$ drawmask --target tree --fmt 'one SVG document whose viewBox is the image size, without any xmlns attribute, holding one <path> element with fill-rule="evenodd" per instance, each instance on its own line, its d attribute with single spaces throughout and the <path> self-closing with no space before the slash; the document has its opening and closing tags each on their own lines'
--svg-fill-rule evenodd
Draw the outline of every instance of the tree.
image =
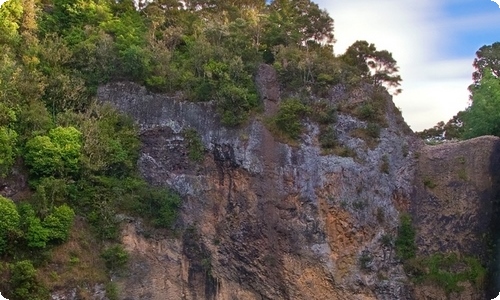
<svg viewBox="0 0 500 300">
<path fill-rule="evenodd" d="M 333 44 L 335 40 L 333 32 L 334 26 L 334 21 L 325 10 L 321 10 L 318 5 L 308 0 L 274 0 L 269 6 L 269 21 L 266 29 L 265 40 L 269 48 L 279 45 L 305 45 L 309 41 L 320 44 Z"/>
<path fill-rule="evenodd" d="M 49 240 L 57 242 L 63 242 L 67 240 L 69 235 L 70 230 L 74 219 L 75 213 L 70 207 L 64 204 L 55 208 L 53 212 L 46 217 L 43 221 L 43 226 L 47 231 Z"/>
<path fill-rule="evenodd" d="M 481 80 L 485 72 L 490 72 L 494 74 L 494 76 L 498 78 L 500 75 L 500 42 L 496 42 L 491 45 L 485 45 L 480 48 L 476 53 L 476 57 L 474 60 L 473 65 L 476 69 L 473 74 L 473 86 L 477 85 Z"/>
<path fill-rule="evenodd" d="M 14 232 L 19 228 L 20 217 L 15 205 L 13 201 L 4 197 L 0 196 L 0 253 L 6 250 L 5 249 L 9 235 Z"/>
<path fill-rule="evenodd" d="M 464 118 L 464 138 L 470 138 L 485 135 L 493 135 L 500 136 L 500 81 L 494 74 L 494 72 L 487 68 L 484 71 L 480 80 L 477 84 L 472 84 L 469 88 L 471 92 L 471 104 L 467 109 Z"/>
<path fill-rule="evenodd" d="M 82 145 L 80 131 L 73 127 L 59 127 L 50 130 L 48 136 L 37 136 L 29 140 L 26 144 L 26 152 L 24 156 L 26 162 L 31 168 L 31 172 L 38 176 L 64 176 L 68 174 L 72 174 L 77 172 L 79 168 L 80 152 Z"/>
<path fill-rule="evenodd" d="M 396 60 L 392 57 L 392 53 L 385 50 L 378 51 L 374 44 L 370 44 L 365 41 L 357 41 L 351 45 L 341 57 L 344 62 L 349 65 L 355 67 L 357 75 L 366 80 L 371 81 L 374 85 L 382 86 L 396 94 L 400 93 L 401 89 L 397 88 L 402 80 L 400 76 L 396 73 L 399 71 Z"/>
</svg>

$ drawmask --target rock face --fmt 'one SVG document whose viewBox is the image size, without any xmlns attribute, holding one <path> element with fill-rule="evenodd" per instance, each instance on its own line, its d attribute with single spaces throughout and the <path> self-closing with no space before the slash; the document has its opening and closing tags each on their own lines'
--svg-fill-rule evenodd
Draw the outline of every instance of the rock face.
<svg viewBox="0 0 500 300">
<path fill-rule="evenodd" d="M 297 147 L 278 142 L 260 121 L 255 118 L 242 128 L 230 129 L 221 126 L 211 103 L 191 103 L 163 95 L 149 93 L 145 88 L 131 83 L 114 83 L 99 88 L 98 97 L 133 117 L 139 125 L 143 144 L 139 164 L 142 175 L 152 184 L 171 187 L 183 196 L 183 206 L 177 226 L 183 229 L 179 237 L 169 237 L 160 233 L 146 234 L 139 221 L 127 223 L 123 231 L 123 243 L 131 254 L 130 276 L 118 279 L 124 299 L 447 299 L 444 293 L 436 298 L 428 297 L 430 288 L 415 288 L 408 279 L 390 241 L 396 237 L 400 212 L 409 211 L 414 215 L 419 251 L 423 253 L 443 250 L 486 253 L 476 234 L 488 231 L 492 204 L 487 203 L 494 193 L 489 161 L 496 153 L 497 138 L 492 138 L 438 148 L 424 147 L 408 130 L 388 95 L 386 113 L 387 127 L 383 128 L 375 147 L 351 134 L 358 128 L 365 128 L 367 124 L 347 114 L 339 114 L 337 123 L 333 126 L 339 142 L 355 152 L 352 158 L 322 153 L 318 142 L 319 126 L 312 122 L 305 122 L 306 129 Z M 183 129 L 196 129 L 206 150 L 202 163 L 190 161 Z M 370 88 L 352 93 L 334 91 L 329 101 L 357 103 L 361 98 L 370 96 Z M 260 84 L 261 91 L 266 107 L 275 107 L 280 95 L 273 87 Z M 423 182 L 427 175 L 436 180 L 437 188 L 431 191 Z M 483 299 L 480 292 L 468 289 L 474 296 L 456 299 Z M 273 77 L 268 70 L 264 70 L 263 82 Z M 476 153 L 474 148 L 487 146 L 483 153 Z M 465 170 L 465 179 L 461 179 L 461 165 Z"/>
<path fill-rule="evenodd" d="M 496 216 L 499 208 L 498 197 L 498 191 L 500 175 L 500 138 L 491 136 L 485 136 L 457 143 L 447 143 L 439 145 L 423 147 L 420 152 L 415 183 L 415 192 L 412 196 L 410 209 L 417 234 L 416 240 L 419 254 L 430 255 L 438 253 L 457 253 L 464 255 L 479 257 L 483 264 L 488 265 L 494 258 L 491 253 L 494 249 L 492 244 L 498 237 L 498 222 Z M 494 284 L 488 290 L 478 291 L 467 285 L 462 295 L 455 295 L 454 299 L 492 299 L 499 295 Z M 418 287 L 415 292 L 422 299 L 448 299 L 443 296 L 439 296 L 442 292 L 432 292 L 430 296 L 423 296 L 430 287 Z M 497 267 L 489 266 L 494 272 Z"/>
</svg>

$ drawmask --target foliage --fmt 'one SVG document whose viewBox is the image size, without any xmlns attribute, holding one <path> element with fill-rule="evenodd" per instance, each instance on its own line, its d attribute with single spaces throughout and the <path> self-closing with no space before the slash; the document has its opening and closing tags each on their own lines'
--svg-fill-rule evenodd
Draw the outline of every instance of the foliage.
<svg viewBox="0 0 500 300">
<path fill-rule="evenodd" d="M 151 220 L 153 225 L 164 228 L 171 228 L 177 218 L 181 202 L 179 195 L 167 189 L 157 188 L 147 188 L 143 193 L 144 199 L 136 207 L 137 212 Z"/>
<path fill-rule="evenodd" d="M 11 168 L 15 161 L 16 155 L 16 151 L 17 133 L 13 130 L 3 126 L 0 126 L 0 177 L 4 177 L 9 173 Z"/>
<path fill-rule="evenodd" d="M 493 75 L 497 79 L 500 75 L 500 60 L 499 62 L 500 54 L 500 42 L 496 42 L 491 45 L 485 45 L 480 48 L 476 53 L 476 57 L 474 60 L 473 65 L 475 69 L 473 73 L 473 83 L 472 87 L 480 83 L 485 74 Z"/>
<path fill-rule="evenodd" d="M 486 276 L 486 268 L 482 266 L 478 259 L 471 257 L 460 257 L 453 253 L 449 254 L 434 254 L 430 256 L 413 258 L 405 263 L 405 271 L 412 276 L 415 281 L 429 283 L 436 285 L 443 288 L 447 294 L 454 292 L 459 292 L 463 290 L 463 286 L 457 285 L 461 282 L 471 282 L 475 287 L 480 288 L 484 285 Z"/>
<path fill-rule="evenodd" d="M 45 217 L 43 221 L 43 227 L 47 229 L 48 233 L 48 239 L 57 242 L 63 242 L 67 240 L 75 215 L 74 211 L 68 205 L 64 204 L 55 208 L 52 213 Z"/>
<path fill-rule="evenodd" d="M 127 263 L 128 263 L 129 255 L 123 247 L 123 246 L 118 244 L 108 247 L 101 255 L 109 271 L 114 272 L 118 272 L 124 269 Z"/>
<path fill-rule="evenodd" d="M 320 146 L 324 149 L 333 149 L 337 144 L 337 138 L 334 129 L 330 126 L 324 128 L 320 128 L 319 139 Z"/>
<path fill-rule="evenodd" d="M 465 116 L 466 112 L 461 110 L 446 123 L 442 121 L 438 122 L 434 127 L 426 129 L 420 132 L 417 132 L 417 135 L 426 141 L 431 142 L 438 142 L 447 140 L 462 139 L 464 132 L 463 120 Z"/>
<path fill-rule="evenodd" d="M 301 101 L 295 98 L 285 100 L 281 103 L 278 112 L 274 118 L 274 122 L 279 130 L 285 134 L 291 139 L 293 140 L 297 140 L 302 131 L 302 126 L 301 119 L 306 116 L 311 112 L 310 108 L 306 107 Z"/>
<path fill-rule="evenodd" d="M 341 59 L 349 65 L 355 67 L 355 73 L 362 78 L 378 86 L 383 86 L 390 90 L 395 94 L 401 93 L 401 89 L 398 88 L 402 79 L 398 74 L 399 68 L 395 59 L 393 58 L 391 53 L 386 50 L 377 50 L 374 44 L 370 44 L 367 42 L 358 40 L 350 46 L 342 56 Z"/>
<path fill-rule="evenodd" d="M 472 101 L 471 106 L 467 108 L 463 121 L 464 123 L 464 138 L 470 138 L 482 135 L 500 135 L 500 80 L 491 72 L 485 71 L 479 83 L 470 87 Z"/>
<path fill-rule="evenodd" d="M 201 140 L 200 136 L 196 130 L 192 128 L 184 130 L 184 138 L 186 139 L 188 152 L 188 156 L 192 161 L 196 162 L 200 162 L 203 158 L 204 153 L 205 149 Z"/>
<path fill-rule="evenodd" d="M 80 153 L 82 145 L 81 140 L 81 133 L 74 127 L 59 127 L 50 130 L 48 136 L 36 136 L 26 142 L 26 152 L 24 156 L 27 165 L 31 167 L 30 170 L 33 175 L 42 177 L 51 175 L 62 176 L 78 173 L 79 165 Z"/>
<path fill-rule="evenodd" d="M 11 200 L 4 197 L 0 196 L 0 254 L 4 251 L 10 234 L 17 230 L 20 222 L 20 217 L 17 211 L 15 204 Z"/>
<path fill-rule="evenodd" d="M 36 270 L 33 265 L 29 260 L 24 260 L 16 262 L 12 265 L 11 270 L 11 274 L 10 283 L 12 290 L 12 297 L 9 299 L 16 300 L 38 300 L 47 299 L 48 295 L 47 291 L 39 284 L 36 278 Z"/>
<path fill-rule="evenodd" d="M 400 219 L 400 224 L 398 230 L 398 235 L 395 241 L 395 246 L 398 257 L 405 261 L 414 257 L 415 257 L 416 253 L 415 234 L 416 236 L 415 229 L 413 228 L 411 216 L 407 214 L 401 214 Z"/>
</svg>

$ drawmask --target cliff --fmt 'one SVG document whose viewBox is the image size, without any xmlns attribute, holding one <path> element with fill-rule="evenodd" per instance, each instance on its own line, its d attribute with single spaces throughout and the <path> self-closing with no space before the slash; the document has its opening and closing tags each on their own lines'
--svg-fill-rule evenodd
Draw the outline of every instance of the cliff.
<svg viewBox="0 0 500 300">
<path fill-rule="evenodd" d="M 369 125 L 347 112 L 340 112 L 336 123 L 332 127 L 340 144 L 352 152 L 342 156 L 322 151 L 318 141 L 319 125 L 307 119 L 298 145 L 291 146 L 278 140 L 267 128 L 263 117 L 256 117 L 240 128 L 232 129 L 222 126 L 211 104 L 186 102 L 182 98 L 152 93 L 134 83 L 113 83 L 99 88 L 98 97 L 133 117 L 140 127 L 142 148 L 138 164 L 142 174 L 151 184 L 171 187 L 183 196 L 183 204 L 175 236 L 148 229 L 138 220 L 130 220 L 123 225 L 123 243 L 131 255 L 128 276 L 117 278 L 123 299 L 486 299 L 483 289 L 464 282 L 459 290 L 450 292 L 427 281 L 417 282 L 410 279 L 394 249 L 401 214 L 407 212 L 412 214 L 419 256 L 452 252 L 460 255 L 478 255 L 485 265 L 492 259 L 486 236 L 491 233 L 498 165 L 498 138 L 489 137 L 453 144 L 426 147 L 408 129 L 389 95 L 385 95 L 384 124 L 378 138 L 370 140 L 355 133 Z M 328 102 L 345 107 L 359 105 L 373 98 L 373 88 L 365 86 L 348 92 L 340 86 L 332 89 Z M 259 87 L 267 116 L 275 113 L 280 100 L 272 70 L 261 68 Z M 203 159 L 198 163 L 189 158 L 190 145 L 184 134 L 186 129 L 195 130 L 204 145 Z"/>
</svg>

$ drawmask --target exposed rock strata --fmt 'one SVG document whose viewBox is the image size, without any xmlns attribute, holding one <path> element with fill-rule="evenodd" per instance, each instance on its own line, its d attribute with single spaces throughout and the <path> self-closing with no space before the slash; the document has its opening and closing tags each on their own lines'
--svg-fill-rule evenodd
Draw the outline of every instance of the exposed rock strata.
<svg viewBox="0 0 500 300">
<path fill-rule="evenodd" d="M 180 223 L 196 231 L 199 238 L 194 242 L 200 250 L 199 257 L 191 257 L 184 251 L 186 240 L 164 243 L 164 250 L 156 254 L 166 260 L 163 273 L 155 272 L 154 266 L 139 276 L 131 276 L 124 285 L 125 293 L 136 299 L 162 299 L 168 290 L 188 299 L 409 299 L 406 276 L 392 249 L 381 242 L 382 235 L 395 235 L 398 224 L 398 205 L 407 206 L 413 189 L 412 181 L 415 161 L 410 150 L 415 141 L 402 132 L 391 101 L 387 109 L 388 128 L 382 130 L 378 146 L 372 150 L 361 139 L 348 136 L 351 129 L 367 125 L 347 115 L 340 115 L 335 128 L 340 141 L 356 151 L 356 158 L 322 155 L 317 141 L 318 127 L 310 122 L 297 148 L 276 141 L 260 121 L 254 120 L 240 130 L 221 127 L 209 103 L 200 104 L 188 103 L 161 95 L 150 94 L 145 89 L 133 84 L 116 83 L 99 89 L 99 97 L 110 102 L 135 118 L 140 126 L 143 145 L 139 166 L 145 178 L 154 184 L 171 186 L 185 197 Z M 181 130 L 187 127 L 197 129 L 207 150 L 203 164 L 197 165 L 189 161 Z M 152 259 L 150 251 L 139 250 L 128 240 L 134 229 L 130 223 L 123 241 L 138 261 L 144 261 L 142 268 L 161 258 Z M 172 284 L 169 288 L 136 289 L 136 285 L 153 287 L 158 280 Z M 385 156 L 390 166 L 386 174 L 380 170 Z M 197 261 L 210 262 L 209 272 L 200 267 Z M 195 292 L 189 286 L 198 287 Z"/>
<path fill-rule="evenodd" d="M 426 147 L 412 135 L 398 114 L 392 101 L 388 101 L 386 112 L 387 128 L 382 129 L 377 146 L 371 149 L 364 140 L 350 136 L 351 131 L 368 125 L 347 114 L 340 114 L 334 128 L 339 141 L 356 152 L 356 158 L 322 154 L 318 144 L 319 127 L 314 123 L 306 122 L 306 131 L 301 137 L 299 146 L 293 147 L 276 141 L 260 120 L 254 119 L 240 129 L 229 129 L 221 126 L 211 103 L 188 103 L 173 97 L 149 93 L 143 87 L 130 83 L 115 83 L 99 88 L 99 97 L 132 116 L 140 126 L 143 145 L 139 162 L 142 175 L 152 184 L 172 187 L 181 194 L 184 200 L 178 227 L 184 230 L 181 237 L 170 238 L 158 233 L 146 238 L 140 223 L 131 221 L 124 227 L 123 242 L 132 255 L 131 276 L 119 279 L 123 299 L 453 299 L 486 299 L 485 293 L 465 284 L 462 292 L 449 295 L 436 286 L 415 285 L 408 280 L 392 246 L 382 241 L 384 237 L 396 237 L 400 212 L 410 212 L 414 218 L 420 255 L 442 252 L 479 255 L 485 263 L 488 259 L 487 246 L 481 237 L 489 233 L 493 225 L 498 164 L 498 138 L 486 137 L 460 143 Z M 181 131 L 186 128 L 194 128 L 200 135 L 206 150 L 202 164 L 188 160 L 188 150 Z M 337 86 L 332 91 L 330 101 L 356 103 L 370 98 L 370 87 L 350 92 Z M 260 92 L 267 108 L 275 109 L 279 95 L 273 87 L 265 84 L 273 74 L 261 75 Z"/>
</svg>

